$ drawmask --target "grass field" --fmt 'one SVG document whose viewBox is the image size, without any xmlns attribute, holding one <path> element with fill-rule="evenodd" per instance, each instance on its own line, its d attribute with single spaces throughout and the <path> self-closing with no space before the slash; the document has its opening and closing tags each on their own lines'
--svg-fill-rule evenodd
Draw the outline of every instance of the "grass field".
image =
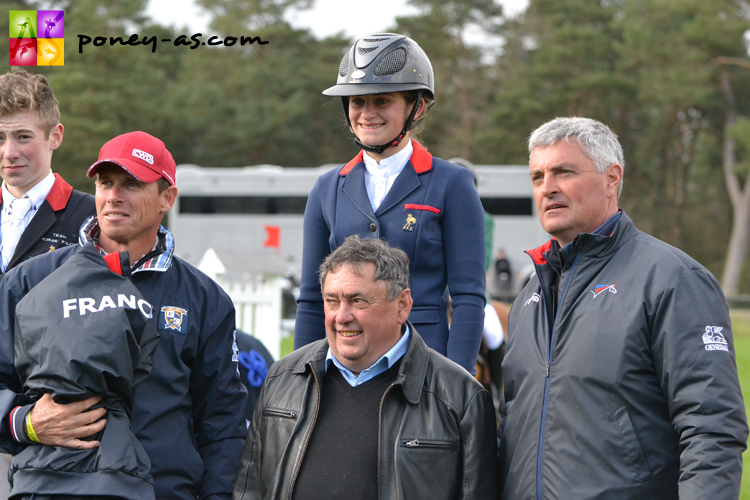
<svg viewBox="0 0 750 500">
<path fill-rule="evenodd" d="M 281 357 L 285 356 L 293 351 L 294 339 L 293 335 L 290 335 L 283 338 L 281 342 L 280 353 Z M 750 329 L 750 322 L 749 327 Z"/>
<path fill-rule="evenodd" d="M 731 314 L 739 377 L 745 403 L 746 413 L 750 415 L 748 404 L 750 401 L 750 311 L 744 310 L 733 310 Z M 750 453 L 746 452 L 743 457 L 744 465 L 740 500 L 750 500 Z"/>
<path fill-rule="evenodd" d="M 733 310 L 731 313 L 733 330 L 739 377 L 742 389 L 747 414 L 750 415 L 750 409 L 748 405 L 750 402 L 750 310 Z M 743 457 L 744 465 L 742 484 L 740 496 L 740 500 L 750 500 L 750 452 L 745 452 Z M 293 350 L 293 337 L 289 336 L 282 340 L 281 352 L 282 356 L 287 354 Z"/>
</svg>

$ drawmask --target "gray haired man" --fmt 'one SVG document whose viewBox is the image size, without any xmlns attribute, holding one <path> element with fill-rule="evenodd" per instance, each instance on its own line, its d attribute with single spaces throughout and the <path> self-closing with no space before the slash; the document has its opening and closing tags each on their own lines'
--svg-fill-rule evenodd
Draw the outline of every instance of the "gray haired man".
<svg viewBox="0 0 750 500">
<path fill-rule="evenodd" d="M 636 229 L 632 221 L 618 208 L 624 165 L 622 150 L 613 132 L 603 124 L 587 118 L 557 118 L 537 129 L 529 138 L 530 176 L 541 225 L 554 239 L 529 253 L 537 272 L 514 303 L 509 319 L 509 344 L 503 368 L 505 380 L 505 414 L 500 426 L 500 458 L 505 500 L 569 498 L 608 499 L 738 499 L 748 429 L 737 373 L 728 309 L 718 283 L 708 271 L 684 253 Z"/>
<path fill-rule="evenodd" d="M 463 368 L 427 347 L 413 326 L 407 322 L 413 301 L 409 287 L 408 258 L 403 251 L 388 246 L 384 241 L 351 236 L 323 262 L 320 271 L 327 338 L 301 348 L 273 365 L 265 381 L 245 443 L 233 495 L 233 500 L 266 499 L 344 500 L 407 499 L 497 499 L 498 492 L 495 420 L 491 397 Z"/>
</svg>

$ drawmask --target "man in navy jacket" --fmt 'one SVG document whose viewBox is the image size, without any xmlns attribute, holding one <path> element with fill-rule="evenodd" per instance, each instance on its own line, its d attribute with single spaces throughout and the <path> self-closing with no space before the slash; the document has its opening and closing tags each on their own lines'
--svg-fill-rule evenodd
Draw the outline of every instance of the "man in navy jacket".
<svg viewBox="0 0 750 500">
<path fill-rule="evenodd" d="M 173 205 L 177 192 L 174 185 L 175 162 L 160 140 L 142 132 L 134 132 L 117 137 L 105 144 L 96 163 L 89 169 L 88 176 L 97 175 L 96 216 L 85 223 L 80 232 L 82 242 L 93 242 L 102 253 L 127 251 L 132 265 L 132 280 L 147 302 L 153 305 L 160 341 L 153 358 L 153 370 L 147 379 L 134 390 L 132 429 L 151 459 L 156 499 L 215 500 L 229 499 L 243 442 L 245 424 L 243 415 L 245 392 L 239 380 L 234 336 L 234 308 L 229 298 L 210 278 L 173 255 L 174 245 L 171 233 L 160 225 L 162 217 Z M 13 367 L 14 323 L 13 313 L 15 306 L 28 291 L 80 250 L 80 246 L 71 246 L 23 264 L 6 275 L 0 282 L 0 444 L 7 452 L 18 453 L 35 435 L 42 444 L 84 449 L 98 446 L 98 442 L 86 438 L 102 430 L 106 424 L 104 409 L 86 410 L 98 401 L 98 396 L 70 404 L 57 404 L 46 394 L 33 405 L 24 406 L 18 377 Z"/>
</svg>

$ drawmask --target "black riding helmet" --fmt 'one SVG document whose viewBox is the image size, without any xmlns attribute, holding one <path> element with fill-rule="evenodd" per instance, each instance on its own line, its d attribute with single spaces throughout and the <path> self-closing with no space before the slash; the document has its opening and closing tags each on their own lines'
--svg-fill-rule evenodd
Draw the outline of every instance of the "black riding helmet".
<svg viewBox="0 0 750 500">
<path fill-rule="evenodd" d="M 409 115 L 399 136 L 385 144 L 378 146 L 367 146 L 355 137 L 355 141 L 359 147 L 369 152 L 381 154 L 388 148 L 399 144 L 409 130 L 416 126 L 414 118 L 424 95 L 434 102 L 434 78 L 431 64 L 426 54 L 416 42 L 402 34 L 382 33 L 367 36 L 360 39 L 351 47 L 342 60 L 336 85 L 323 91 L 324 95 L 341 97 L 345 116 L 350 126 L 348 107 L 349 97 L 353 96 L 417 90 L 418 98 Z"/>
</svg>

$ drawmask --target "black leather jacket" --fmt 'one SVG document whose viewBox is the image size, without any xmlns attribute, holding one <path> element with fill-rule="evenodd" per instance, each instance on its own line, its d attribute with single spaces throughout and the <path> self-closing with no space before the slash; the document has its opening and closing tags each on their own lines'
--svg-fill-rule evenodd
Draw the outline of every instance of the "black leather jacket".
<svg viewBox="0 0 750 500">
<path fill-rule="evenodd" d="M 495 432 L 496 422 L 490 394 L 461 367 L 427 347 L 411 324 L 411 337 L 395 382 L 386 390 L 380 405 L 379 487 L 378 496 L 382 500 L 409 499 L 497 499 L 499 495 Z M 320 382 L 324 374 L 328 340 L 321 340 L 299 349 L 273 365 L 266 379 L 245 443 L 233 494 L 233 500 L 289 499 L 317 417 L 320 401 Z"/>
</svg>

